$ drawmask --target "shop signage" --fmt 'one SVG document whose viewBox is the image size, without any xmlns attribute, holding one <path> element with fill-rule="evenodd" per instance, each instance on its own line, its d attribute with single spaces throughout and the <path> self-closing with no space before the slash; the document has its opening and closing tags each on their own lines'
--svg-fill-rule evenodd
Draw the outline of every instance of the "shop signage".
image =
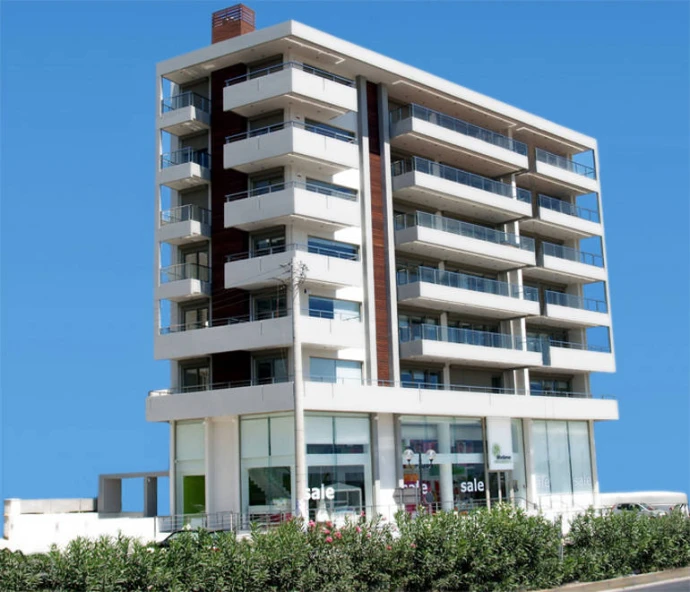
<svg viewBox="0 0 690 592">
<path fill-rule="evenodd" d="M 479 481 L 475 478 L 471 481 L 460 482 L 459 486 L 460 492 L 462 493 L 485 492 L 485 486 L 483 481 Z"/>
<path fill-rule="evenodd" d="M 306 494 L 305 498 L 313 500 L 333 500 L 335 496 L 335 491 L 333 487 L 327 487 L 322 483 L 320 487 L 308 488 L 306 490 Z"/>
<path fill-rule="evenodd" d="M 489 466 L 489 471 L 512 471 L 514 467 L 513 464 L 513 450 L 511 418 L 499 418 L 489 417 L 486 419 Z"/>
</svg>

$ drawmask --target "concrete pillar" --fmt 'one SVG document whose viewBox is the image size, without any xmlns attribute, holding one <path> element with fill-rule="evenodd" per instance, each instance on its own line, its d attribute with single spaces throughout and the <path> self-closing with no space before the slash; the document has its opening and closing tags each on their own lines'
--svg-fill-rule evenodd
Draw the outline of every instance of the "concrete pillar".
<svg viewBox="0 0 690 592">
<path fill-rule="evenodd" d="M 443 369 L 443 385 L 445 389 L 449 389 L 451 384 L 450 365 L 449 363 L 445 363 Z"/>
<path fill-rule="evenodd" d="M 451 511 L 454 507 L 452 464 L 449 462 L 439 464 L 440 478 L 441 508 L 445 511 Z M 439 447 L 438 454 L 450 459 L 451 449 L 451 445 L 450 424 L 445 422 L 438 422 L 438 437 Z"/>
<path fill-rule="evenodd" d="M 440 315 L 440 338 L 444 341 L 448 341 L 448 313 L 443 311 Z"/>
<path fill-rule="evenodd" d="M 374 497 L 373 504 L 377 512 L 390 519 L 394 518 L 397 508 L 394 495 L 398 484 L 398 468 L 401 464 L 400 457 L 396 452 L 396 420 L 393 414 L 376 414 L 371 417 L 373 488 Z"/>
<path fill-rule="evenodd" d="M 122 510 L 122 481 L 118 478 L 108 478 L 104 476 L 100 476 L 99 481 L 98 504 L 97 508 L 99 513 L 120 513 Z"/>
<path fill-rule="evenodd" d="M 154 517 L 158 515 L 158 477 L 144 477 L 144 490 L 143 494 L 144 496 L 143 517 Z"/>
<path fill-rule="evenodd" d="M 524 458 L 526 478 L 526 490 L 525 494 L 526 498 L 529 502 L 537 502 L 537 493 L 536 480 L 534 472 L 532 436 L 532 420 L 528 419 L 523 419 Z M 527 505 L 529 509 L 530 504 Z"/>
</svg>

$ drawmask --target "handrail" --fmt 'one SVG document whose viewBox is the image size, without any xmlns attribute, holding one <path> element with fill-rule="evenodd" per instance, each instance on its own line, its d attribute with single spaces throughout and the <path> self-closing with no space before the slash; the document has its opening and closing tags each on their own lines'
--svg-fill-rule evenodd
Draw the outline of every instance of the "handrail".
<svg viewBox="0 0 690 592">
<path fill-rule="evenodd" d="M 271 66 L 225 80 L 225 87 L 229 86 L 264 76 L 287 69 L 298 69 L 310 74 L 350 87 L 354 87 L 355 83 L 353 80 L 337 75 L 322 69 L 307 65 L 301 62 L 293 61 L 290 61 Z"/>
<path fill-rule="evenodd" d="M 226 326 L 274 319 L 288 317 L 288 312 L 286 308 L 281 310 L 264 312 L 217 319 L 212 319 L 204 321 L 199 321 L 191 323 L 183 323 L 160 328 L 159 333 L 161 335 L 221 326 Z"/>
<path fill-rule="evenodd" d="M 547 304 L 553 304 L 559 306 L 574 308 L 595 312 L 606 313 L 608 312 L 606 301 L 603 301 L 549 290 L 545 290 L 545 296 Z"/>
<path fill-rule="evenodd" d="M 593 398 L 591 394 L 584 392 L 566 391 L 562 391 L 550 389 L 534 389 L 530 388 L 530 396 L 545 396 L 567 398 Z M 601 398 L 605 398 L 603 395 Z"/>
<path fill-rule="evenodd" d="M 524 343 L 529 351 L 541 351 L 541 345 L 538 339 L 528 339 L 524 342 L 517 337 L 509 334 L 474 330 L 423 323 L 409 327 L 399 327 L 399 338 L 401 342 L 424 340 L 441 341 L 446 342 L 481 346 L 486 347 L 522 350 Z"/>
<path fill-rule="evenodd" d="M 210 168 L 210 155 L 206 149 L 197 150 L 190 147 L 186 147 L 181 149 L 161 155 L 161 168 L 165 168 L 181 164 L 192 162 L 200 165 L 205 168 Z"/>
<path fill-rule="evenodd" d="M 289 181 L 268 186 L 237 192 L 225 196 L 227 202 L 264 195 L 285 190 L 291 188 L 301 188 L 311 192 L 318 193 L 324 195 L 352 201 L 357 201 L 357 193 L 351 193 L 321 186 L 322 185 L 307 182 L 297 181 Z"/>
<path fill-rule="evenodd" d="M 513 195 L 512 185 L 491 179 L 453 167 L 445 165 L 417 156 L 407 158 L 391 163 L 392 176 L 397 176 L 414 171 L 430 175 L 457 183 L 473 187 L 512 199 Z"/>
<path fill-rule="evenodd" d="M 559 258 L 594 266 L 601 268 L 604 268 L 604 261 L 602 256 L 597 254 L 587 252 L 583 252 L 576 249 L 548 242 L 543 242 L 543 255 L 552 256 Z"/>
<path fill-rule="evenodd" d="M 210 282 L 211 271 L 210 267 L 194 263 L 182 263 L 171 265 L 160 269 L 160 283 L 166 283 L 180 280 L 191 279 L 198 280 L 204 282 Z"/>
<path fill-rule="evenodd" d="M 569 349 L 574 349 L 586 351 L 590 351 L 606 353 L 611 353 L 610 345 L 595 345 L 572 342 L 553 340 L 549 338 L 549 346 L 553 347 Z"/>
<path fill-rule="evenodd" d="M 562 156 L 554 154 L 539 148 L 535 149 L 536 160 L 574 173 L 592 179 L 596 179 L 595 169 L 591 167 L 581 164 Z"/>
<path fill-rule="evenodd" d="M 166 210 L 160 211 L 160 221 L 161 225 L 186 221 L 197 221 L 203 224 L 211 225 L 211 211 L 205 208 L 192 204 L 188 204 Z"/>
<path fill-rule="evenodd" d="M 283 245 L 261 249 L 226 255 L 226 262 L 236 261 L 276 254 L 294 250 L 312 253 L 354 261 L 359 261 L 359 253 L 344 253 L 331 249 L 296 243 Z"/>
<path fill-rule="evenodd" d="M 535 241 L 531 238 L 489 228 L 483 226 L 423 212 L 418 211 L 410 214 L 396 214 L 395 219 L 395 229 L 398 230 L 411 227 L 418 226 L 440 230 L 444 232 L 455 234 L 475 239 L 514 247 L 533 252 L 535 248 Z"/>
<path fill-rule="evenodd" d="M 597 223 L 600 223 L 600 219 L 598 211 L 582 207 L 563 200 L 551 197 L 543 194 L 539 194 L 539 205 L 544 208 Z"/>
<path fill-rule="evenodd" d="M 487 278 L 482 278 L 467 274 L 442 270 L 423 266 L 415 268 L 399 269 L 396 274 L 398 286 L 418 282 L 431 283 L 451 287 L 515 298 L 538 302 L 538 289 Z"/>
<path fill-rule="evenodd" d="M 319 309 L 310 309 L 305 310 L 307 316 L 313 318 L 318 318 L 330 320 L 347 321 L 361 321 L 361 314 L 353 312 L 345 312 L 327 311 Z"/>
<path fill-rule="evenodd" d="M 392 124 L 410 117 L 420 119 L 447 129 L 481 140 L 526 156 L 528 152 L 527 145 L 499 133 L 470 123 L 465 121 L 419 105 L 412 103 L 390 112 L 390 120 Z"/>
<path fill-rule="evenodd" d="M 174 387 L 166 389 L 153 390 L 149 391 L 149 397 L 200 392 L 215 390 L 241 388 L 255 386 L 263 386 L 273 384 L 281 384 L 293 381 L 291 376 L 284 377 L 275 377 L 259 379 L 252 379 L 232 381 L 216 383 L 208 383 L 183 387 Z"/>
<path fill-rule="evenodd" d="M 187 107 L 192 106 L 206 113 L 210 113 L 211 107 L 211 103 L 209 99 L 195 92 L 188 91 L 162 99 L 161 103 L 162 107 L 162 112 L 165 113 Z"/>
<path fill-rule="evenodd" d="M 354 133 L 348 133 L 347 131 L 337 132 L 331 129 L 322 127 L 316 124 L 310 124 L 300 121 L 289 120 L 275 124 L 231 135 L 225 137 L 225 143 L 231 143 L 242 140 L 268 134 L 290 128 L 294 128 L 303 129 L 309 132 L 352 144 L 356 142 L 356 137 Z"/>
</svg>

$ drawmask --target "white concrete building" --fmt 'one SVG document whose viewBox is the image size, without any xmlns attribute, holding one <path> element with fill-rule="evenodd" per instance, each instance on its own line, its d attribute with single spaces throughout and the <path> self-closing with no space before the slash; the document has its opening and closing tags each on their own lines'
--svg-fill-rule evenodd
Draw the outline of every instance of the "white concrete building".
<svg viewBox="0 0 690 592">
<path fill-rule="evenodd" d="M 170 384 L 148 394 L 147 419 L 170 424 L 171 512 L 178 515 L 230 512 L 271 519 L 293 512 L 307 494 L 297 495 L 296 459 L 304 458 L 310 517 L 414 508 L 420 499 L 436 508 L 459 509 L 500 499 L 547 509 L 585 507 L 599 500 L 593 422 L 618 419 L 617 401 L 590 390 L 590 373 L 615 371 L 597 144 L 592 138 L 294 21 L 254 31 L 254 12 L 240 5 L 212 15 L 212 45 L 157 64 L 157 142 L 155 202 L 155 357 L 171 361 Z M 295 401 L 298 423 L 304 413 L 304 442 L 295 438 Z"/>
</svg>

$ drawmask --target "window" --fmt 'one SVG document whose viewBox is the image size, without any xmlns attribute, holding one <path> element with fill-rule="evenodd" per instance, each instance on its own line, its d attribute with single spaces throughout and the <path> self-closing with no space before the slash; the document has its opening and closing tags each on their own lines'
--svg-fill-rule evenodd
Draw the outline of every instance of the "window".
<svg viewBox="0 0 690 592">
<path fill-rule="evenodd" d="M 352 320 L 356 321 L 360 320 L 360 303 L 315 296 L 309 296 L 309 316 L 329 319 L 346 320 Z"/>
<path fill-rule="evenodd" d="M 265 357 L 254 358 L 254 376 L 256 384 L 270 384 L 280 382 L 286 382 L 288 379 L 288 373 L 287 358 L 283 356 L 267 356 Z"/>
<path fill-rule="evenodd" d="M 532 379 L 530 382 L 530 391 L 532 395 L 545 395 L 563 393 L 571 392 L 571 385 L 569 380 L 547 379 Z"/>
<path fill-rule="evenodd" d="M 329 137 L 336 137 L 345 140 L 350 141 L 354 140 L 355 136 L 353 132 L 324 123 L 309 119 L 305 119 L 305 123 L 309 130 L 315 133 Z"/>
<path fill-rule="evenodd" d="M 249 182 L 249 188 L 252 195 L 260 195 L 274 191 L 284 189 L 284 176 L 283 169 L 279 169 L 262 174 L 250 177 Z"/>
<path fill-rule="evenodd" d="M 323 255 L 345 259 L 355 260 L 359 260 L 359 249 L 356 245 L 315 237 L 308 237 L 308 252 L 315 253 Z"/>
<path fill-rule="evenodd" d="M 281 128 L 280 126 L 284 121 L 284 115 L 282 110 L 281 110 L 249 120 L 247 124 L 250 137 L 266 134 L 270 131 L 276 131 Z"/>
<path fill-rule="evenodd" d="M 322 382 L 355 385 L 359 385 L 362 381 L 362 363 L 358 361 L 353 361 L 311 357 L 310 360 L 310 380 L 316 382 Z"/>
<path fill-rule="evenodd" d="M 330 195 L 337 194 L 341 197 L 351 196 L 352 200 L 356 198 L 357 194 L 356 190 L 311 178 L 307 178 L 306 183 L 307 189 L 321 194 Z"/>
<path fill-rule="evenodd" d="M 209 258 L 207 249 L 201 250 L 181 250 L 180 255 L 181 261 L 184 265 L 182 279 L 195 279 L 206 282 L 210 281 L 209 266 Z"/>
<path fill-rule="evenodd" d="M 283 56 L 281 54 L 250 64 L 247 69 L 248 73 L 248 79 L 252 79 L 266 75 L 274 71 L 278 71 L 282 68 L 283 60 Z"/>
<path fill-rule="evenodd" d="M 181 315 L 180 330 L 192 330 L 210 326 L 209 325 L 209 311 L 208 302 L 204 302 L 202 303 L 192 304 L 181 307 Z"/>
<path fill-rule="evenodd" d="M 407 341 L 421 339 L 440 340 L 440 332 L 438 329 L 439 319 L 432 317 L 415 317 L 407 315 L 399 315 L 399 333 L 401 341 Z"/>
<path fill-rule="evenodd" d="M 210 369 L 207 361 L 196 363 L 197 364 L 182 365 L 180 369 L 181 374 L 180 379 L 182 392 L 187 392 L 208 390 L 210 386 Z"/>
<path fill-rule="evenodd" d="M 281 288 L 278 292 L 253 295 L 253 313 L 252 320 L 260 320 L 286 316 L 287 312 L 285 291 Z"/>
<path fill-rule="evenodd" d="M 258 235 L 251 236 L 251 249 L 252 257 L 259 257 L 271 254 L 285 252 L 285 238 L 284 229 L 280 228 L 269 233 L 265 233 Z"/>
<path fill-rule="evenodd" d="M 401 369 L 401 378 L 402 386 L 406 388 L 419 388 L 435 390 L 443 388 L 442 375 L 441 370 Z"/>
</svg>

